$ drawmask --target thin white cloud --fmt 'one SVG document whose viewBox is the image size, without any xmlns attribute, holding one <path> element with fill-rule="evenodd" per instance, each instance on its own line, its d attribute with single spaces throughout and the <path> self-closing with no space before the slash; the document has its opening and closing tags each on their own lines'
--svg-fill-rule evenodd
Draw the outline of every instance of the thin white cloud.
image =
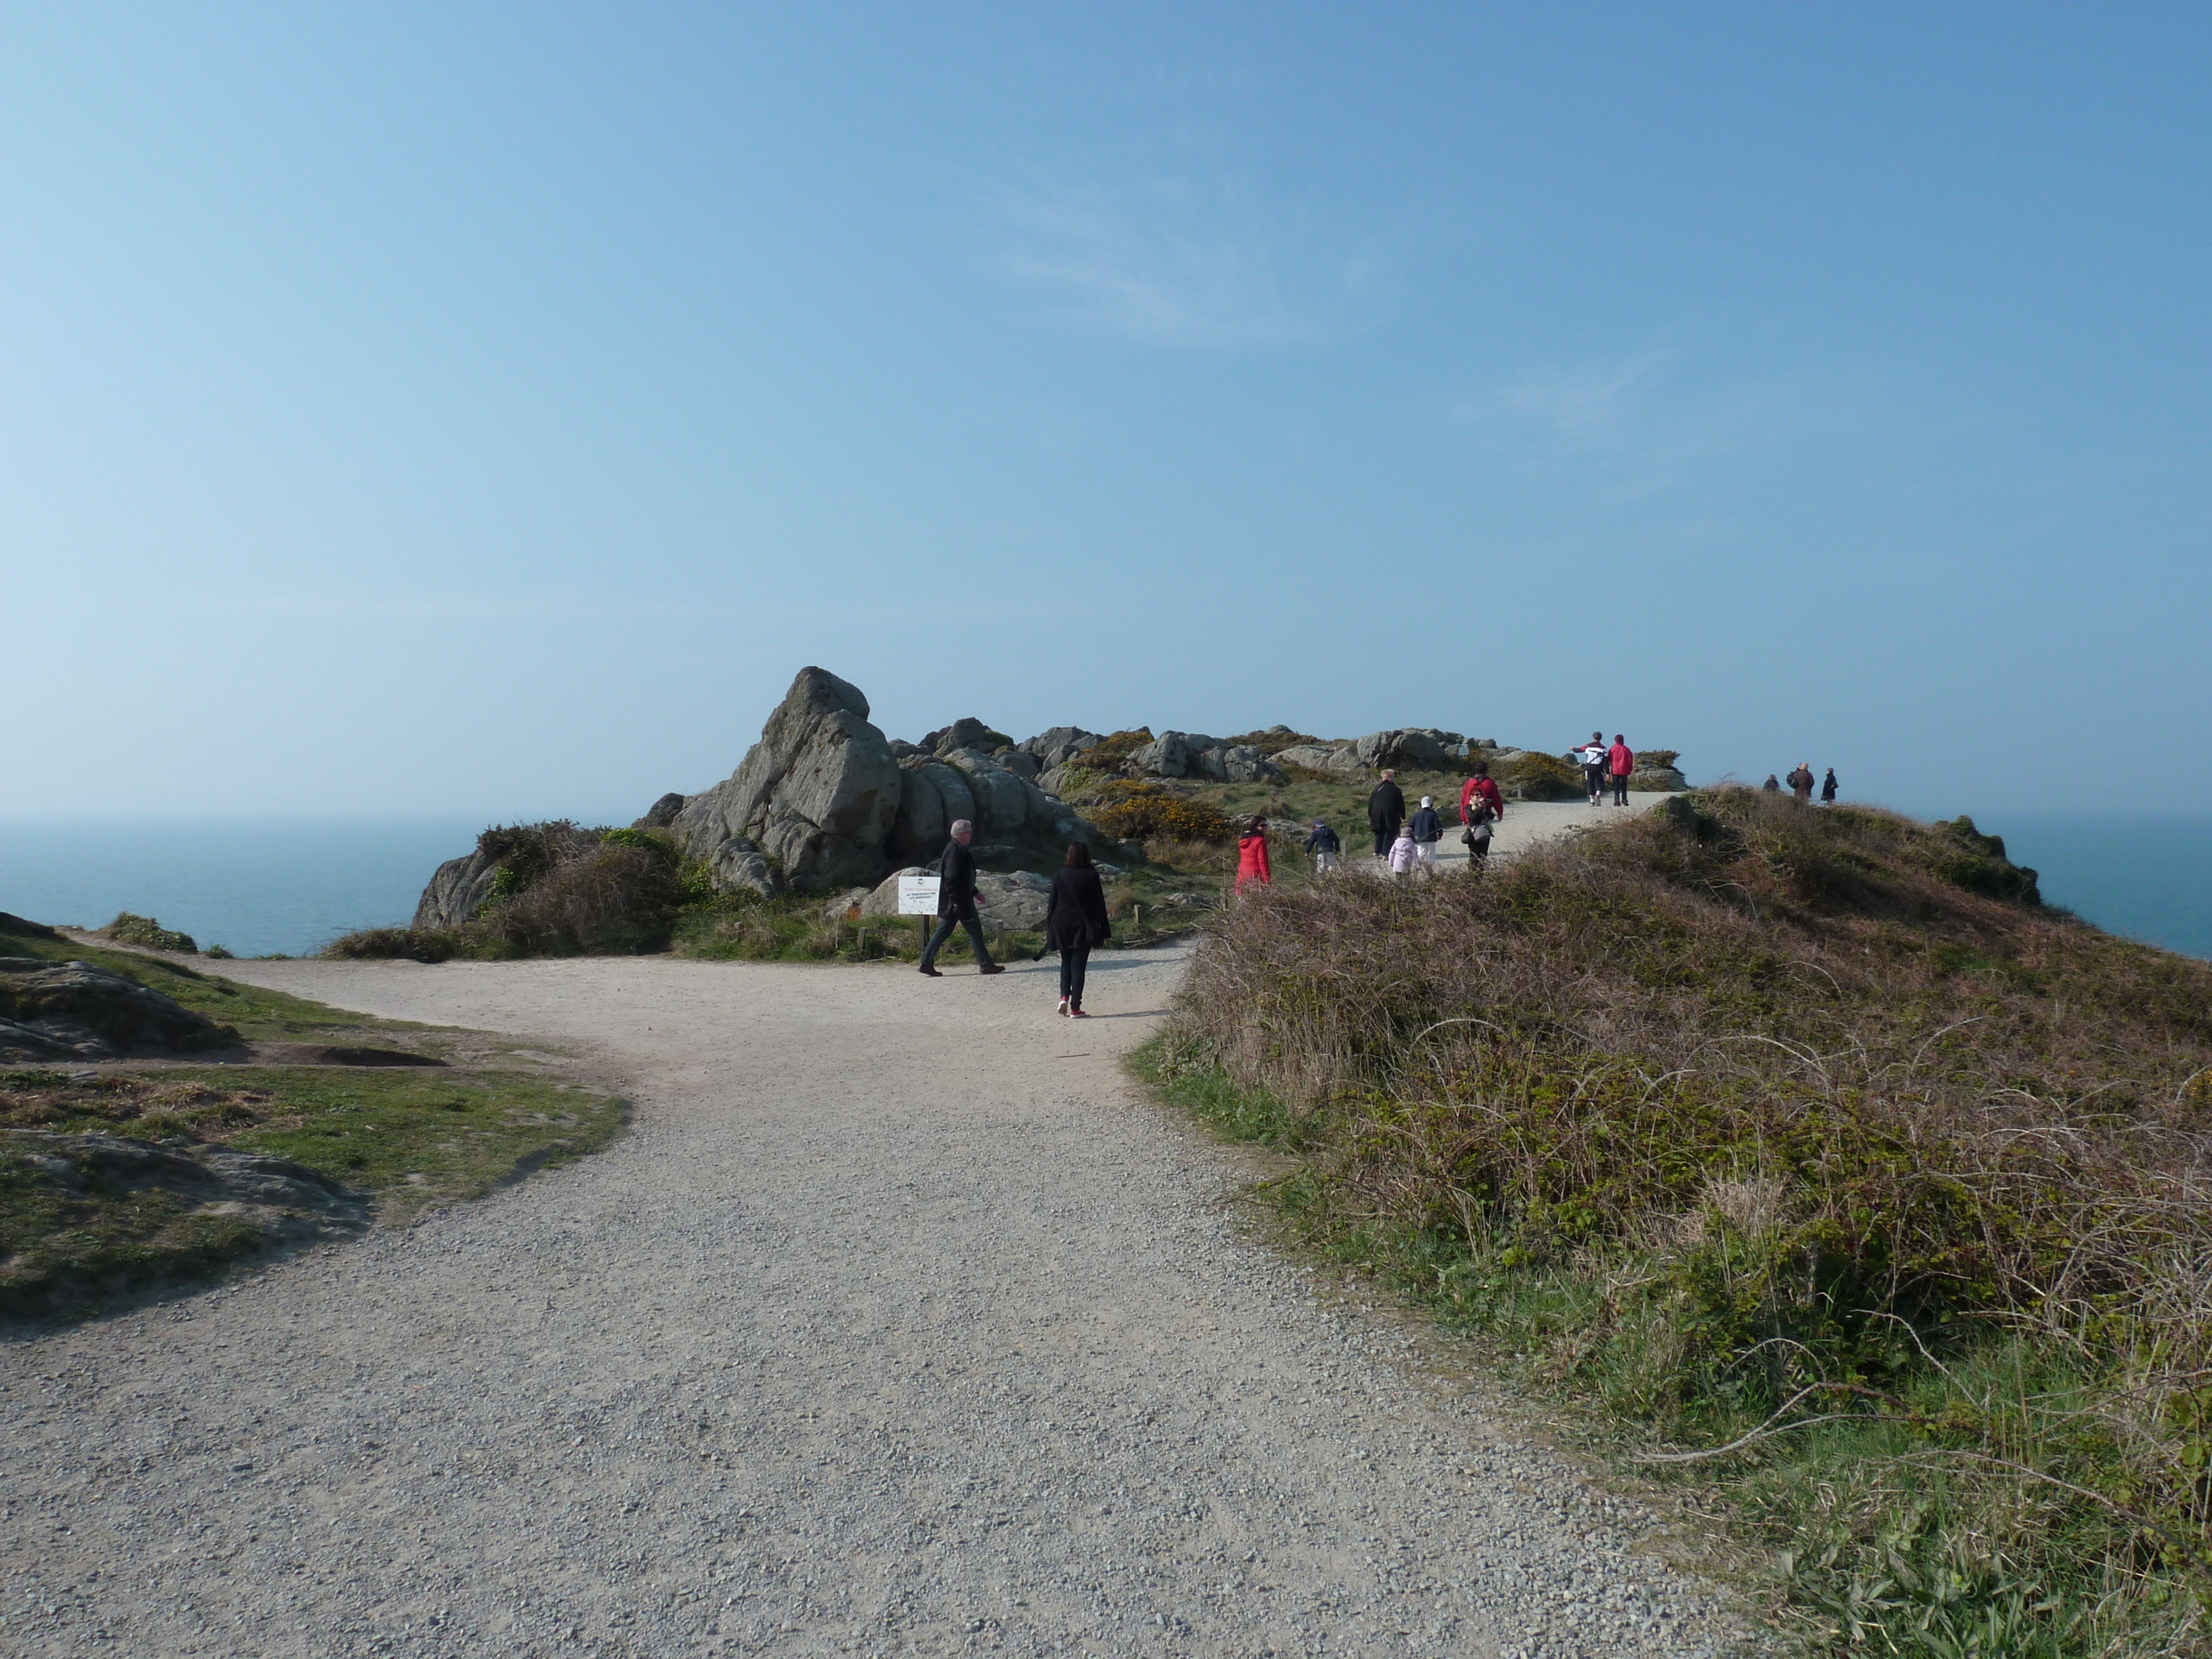
<svg viewBox="0 0 2212 1659">
<path fill-rule="evenodd" d="M 1670 349 L 1654 349 L 1613 364 L 1527 374 L 1504 389 L 1496 400 L 1498 408 L 1569 443 L 1601 445 L 1616 441 L 1651 393 L 1658 388 L 1680 355 Z"/>
<path fill-rule="evenodd" d="M 1208 349 L 1266 349 L 1310 341 L 1321 332 L 1313 318 L 1287 295 L 1285 270 L 1291 235 L 1270 222 L 1249 189 L 1229 184 L 1200 185 L 1176 177 L 1114 186 L 1071 184 L 1033 176 L 1023 184 L 995 183 L 978 191 L 999 269 L 1066 320 L 1153 346 Z M 1342 266 L 1347 290 L 1358 284 Z"/>
</svg>

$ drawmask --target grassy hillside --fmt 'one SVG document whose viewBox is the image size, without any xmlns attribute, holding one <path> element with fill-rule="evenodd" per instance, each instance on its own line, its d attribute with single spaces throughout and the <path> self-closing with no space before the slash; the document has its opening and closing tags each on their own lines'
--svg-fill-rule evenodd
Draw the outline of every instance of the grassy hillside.
<svg viewBox="0 0 2212 1659">
<path fill-rule="evenodd" d="M 1802 1635 L 1877 1652 L 2088 1653 L 2198 1650 L 2212 1586 L 2212 1225 L 2203 1200 L 2212 1129 L 2212 967 L 2104 935 L 2035 902 L 2033 880 L 1964 820 L 1942 826 L 1732 790 L 1691 798 L 1489 872 L 1409 885 L 1358 878 L 1275 890 L 1225 910 L 1195 962 L 1185 1006 L 1146 1062 L 1176 1098 L 1297 1160 L 1275 1198 L 1312 1243 L 1384 1274 L 1572 1409 L 1645 1474 L 1721 1491 L 1767 1561 L 1779 1620 Z"/>
</svg>

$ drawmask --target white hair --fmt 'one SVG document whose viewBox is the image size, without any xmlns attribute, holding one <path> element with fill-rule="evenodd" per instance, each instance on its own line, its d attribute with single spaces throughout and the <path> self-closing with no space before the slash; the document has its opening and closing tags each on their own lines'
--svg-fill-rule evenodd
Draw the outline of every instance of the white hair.
<svg viewBox="0 0 2212 1659">
<path fill-rule="evenodd" d="M 963 831 L 972 835 L 974 829 L 972 821 L 963 818 L 953 821 L 950 827 L 951 833 L 956 836 Z"/>
<path fill-rule="evenodd" d="M 1433 797 L 1425 795 L 1421 798 L 1420 805 L 1425 808 L 1433 806 Z"/>
</svg>

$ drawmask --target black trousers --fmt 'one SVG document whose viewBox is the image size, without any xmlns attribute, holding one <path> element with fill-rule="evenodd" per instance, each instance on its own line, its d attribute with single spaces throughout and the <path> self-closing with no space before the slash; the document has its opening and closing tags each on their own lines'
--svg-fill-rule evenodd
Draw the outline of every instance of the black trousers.
<svg viewBox="0 0 2212 1659">
<path fill-rule="evenodd" d="M 1595 802 L 1601 799 L 1604 793 L 1607 773 L 1604 766 L 1584 764 L 1586 791 L 1590 800 Z"/>
<path fill-rule="evenodd" d="M 1074 1006 L 1080 1007 L 1082 1002 L 1086 968 L 1091 947 L 1086 944 L 1078 946 L 1060 948 L 1060 994 Z"/>
<path fill-rule="evenodd" d="M 1613 777 L 1613 798 L 1615 805 L 1626 805 L 1629 779 L 1628 775 L 1614 774 Z"/>
<path fill-rule="evenodd" d="M 1398 825 L 1393 824 L 1388 828 L 1376 830 L 1375 836 L 1375 855 L 1378 858 L 1387 858 L 1390 848 L 1396 838 Z"/>
<path fill-rule="evenodd" d="M 966 928 L 979 968 L 991 965 L 991 961 L 976 909 L 971 905 L 960 912 L 943 917 L 926 945 L 921 961 L 922 966 L 932 966 L 937 955 L 949 939 L 956 923 Z"/>
</svg>

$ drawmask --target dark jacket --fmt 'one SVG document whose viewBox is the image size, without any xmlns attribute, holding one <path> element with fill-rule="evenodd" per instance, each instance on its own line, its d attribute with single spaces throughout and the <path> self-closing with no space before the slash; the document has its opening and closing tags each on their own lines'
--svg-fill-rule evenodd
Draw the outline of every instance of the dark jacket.
<svg viewBox="0 0 2212 1659">
<path fill-rule="evenodd" d="M 1060 951 L 1095 948 L 1104 944 L 1111 934 L 1101 878 L 1094 867 L 1063 866 L 1052 878 L 1045 926 L 1048 945 Z"/>
<path fill-rule="evenodd" d="M 1425 807 L 1415 811 L 1410 823 L 1411 833 L 1416 842 L 1434 842 L 1440 840 L 1443 833 L 1443 823 L 1440 817 L 1433 808 Z"/>
<path fill-rule="evenodd" d="M 1394 781 L 1386 781 L 1379 785 L 1370 796 L 1368 808 L 1370 828 L 1377 834 L 1394 832 L 1406 819 L 1406 805 L 1402 792 Z"/>
<path fill-rule="evenodd" d="M 1322 853 L 1337 854 L 1341 852 L 1340 839 L 1332 827 L 1324 823 L 1316 826 L 1310 835 L 1305 844 L 1309 852 L 1316 854 Z"/>
<path fill-rule="evenodd" d="M 940 882 L 937 915 L 941 918 L 972 914 L 975 908 L 975 869 L 972 852 L 956 839 L 949 842 L 940 863 Z"/>
</svg>

